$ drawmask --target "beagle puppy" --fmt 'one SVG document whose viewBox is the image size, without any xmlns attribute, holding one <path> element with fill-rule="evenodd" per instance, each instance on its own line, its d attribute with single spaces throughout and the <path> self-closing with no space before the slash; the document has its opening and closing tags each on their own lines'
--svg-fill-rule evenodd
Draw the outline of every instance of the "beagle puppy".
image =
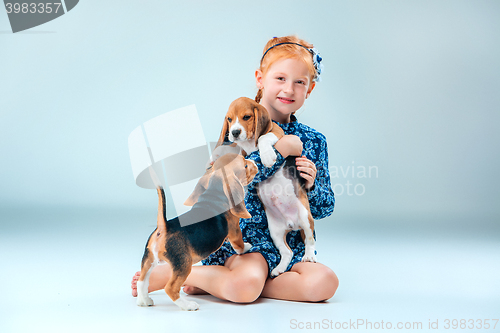
<svg viewBox="0 0 500 333">
<path fill-rule="evenodd" d="M 247 252 L 252 246 L 248 243 L 244 243 L 239 225 L 239 219 L 252 217 L 246 209 L 244 201 L 245 192 L 244 187 L 250 183 L 258 172 L 258 168 L 253 161 L 247 160 L 241 155 L 233 154 L 227 154 L 220 157 L 198 182 L 193 192 L 184 204 L 192 207 L 191 210 L 167 222 L 165 213 L 166 207 L 164 191 L 154 171 L 150 168 L 151 175 L 156 185 L 159 198 L 157 222 L 157 227 L 150 236 L 147 242 L 142 260 L 141 273 L 137 283 L 137 306 L 153 306 L 153 301 L 148 295 L 148 289 L 150 273 L 155 266 L 164 264 L 168 262 L 172 268 L 172 275 L 165 287 L 166 294 L 183 310 L 197 310 L 200 306 L 195 302 L 186 300 L 180 296 L 180 289 L 190 273 L 193 264 L 207 257 L 221 246 L 227 237 L 238 254 Z"/>
<path fill-rule="evenodd" d="M 311 214 L 305 182 L 296 167 L 295 160 L 296 156 L 288 156 L 284 165 L 271 177 L 258 184 L 258 195 L 264 207 L 268 220 L 268 227 L 274 243 L 281 255 L 281 261 L 271 272 L 271 276 L 277 276 L 285 271 L 292 258 L 293 254 L 286 241 L 286 234 L 292 230 L 301 230 L 301 234 L 305 244 L 305 255 L 301 261 L 316 262 L 314 231 L 314 220 Z M 232 102 L 226 115 L 220 137 L 212 158 L 216 159 L 219 153 L 231 148 L 233 152 L 239 152 L 245 155 L 259 149 L 262 163 L 267 167 L 272 166 L 277 158 L 273 146 L 284 134 L 283 130 L 272 121 L 267 110 L 263 106 L 248 98 L 242 97 Z M 220 152 L 215 152 L 218 148 Z"/>
<path fill-rule="evenodd" d="M 303 262 L 316 262 L 314 231 L 314 220 L 310 211 L 310 207 L 307 194 L 305 187 L 305 180 L 297 169 L 295 162 L 296 156 L 288 156 L 283 167 L 279 169 L 273 176 L 259 183 L 258 188 L 258 195 L 264 207 L 268 221 L 268 226 L 271 237 L 281 256 L 280 262 L 271 272 L 272 277 L 278 276 L 286 270 L 294 254 L 286 242 L 286 236 L 290 230 L 301 230 L 301 234 L 305 245 L 305 253 L 302 259 Z"/>
</svg>

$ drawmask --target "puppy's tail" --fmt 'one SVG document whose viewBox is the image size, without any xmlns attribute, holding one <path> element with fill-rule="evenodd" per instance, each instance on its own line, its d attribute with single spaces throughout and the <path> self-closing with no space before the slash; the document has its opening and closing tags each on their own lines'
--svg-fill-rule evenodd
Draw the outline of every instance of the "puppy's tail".
<svg viewBox="0 0 500 333">
<path fill-rule="evenodd" d="M 165 193 L 158 176 L 152 166 L 149 166 L 149 172 L 151 177 L 156 187 L 159 199 L 158 207 L 157 224 L 157 235 L 159 236 L 162 232 L 166 232 L 167 225 L 166 220 L 166 204 Z"/>
</svg>

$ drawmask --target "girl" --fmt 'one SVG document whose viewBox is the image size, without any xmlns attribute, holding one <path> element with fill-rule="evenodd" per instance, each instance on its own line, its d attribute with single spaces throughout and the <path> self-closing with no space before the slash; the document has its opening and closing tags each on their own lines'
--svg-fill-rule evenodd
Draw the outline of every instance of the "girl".
<svg viewBox="0 0 500 333">
<path fill-rule="evenodd" d="M 268 230 L 266 214 L 258 197 L 256 187 L 259 182 L 272 176 L 284 163 L 284 159 L 289 155 L 302 156 L 296 159 L 297 168 L 305 179 L 312 216 L 316 219 L 327 217 L 334 211 L 334 195 L 331 187 L 328 169 L 328 154 L 325 136 L 311 128 L 298 122 L 294 115 L 311 93 L 321 74 L 321 58 L 311 44 L 294 36 L 270 39 L 266 45 L 259 66 L 255 73 L 258 92 L 255 100 L 267 109 L 273 121 L 283 129 L 286 135 L 275 144 L 277 159 L 275 165 L 268 169 L 261 164 L 259 152 L 254 152 L 245 158 L 255 161 L 260 170 L 252 184 L 249 184 L 245 204 L 252 218 L 240 220 L 244 241 L 253 245 L 250 251 L 242 255 L 236 255 L 230 244 L 226 241 L 220 249 L 203 261 L 203 266 L 194 266 L 185 284 L 184 291 L 188 294 L 209 293 L 219 298 L 239 303 L 247 303 L 255 301 L 259 296 L 285 300 L 317 302 L 327 300 L 333 296 L 338 286 L 338 278 L 330 268 L 319 263 L 301 262 L 304 252 L 304 245 L 299 231 L 293 231 L 288 234 L 287 241 L 294 255 L 285 273 L 270 279 L 269 274 L 280 261 L 279 253 L 273 243 Z M 155 267 L 150 278 L 149 291 L 163 289 L 170 276 L 170 266 L 164 265 Z M 138 271 L 132 281 L 132 295 L 137 296 L 136 284 L 140 273 Z"/>
</svg>

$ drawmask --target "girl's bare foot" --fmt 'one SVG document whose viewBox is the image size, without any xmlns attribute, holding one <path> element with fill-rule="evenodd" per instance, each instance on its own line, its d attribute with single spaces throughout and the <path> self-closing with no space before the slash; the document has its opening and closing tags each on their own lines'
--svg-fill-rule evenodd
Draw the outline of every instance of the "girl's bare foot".
<svg viewBox="0 0 500 333">
<path fill-rule="evenodd" d="M 185 285 L 184 287 L 183 285 L 183 290 L 186 294 L 193 295 L 197 295 L 208 294 L 208 293 L 201 289 L 196 287 L 190 286 Z M 137 271 L 133 277 L 131 284 L 132 291 L 132 295 L 133 297 L 137 297 L 137 282 L 140 276 L 140 271 Z"/>
<path fill-rule="evenodd" d="M 149 281 L 148 286 L 148 293 L 159 290 L 163 289 L 167 283 L 171 275 L 171 268 L 169 264 L 159 265 L 153 268 L 153 269 L 150 273 Z M 137 297 L 137 283 L 140 277 L 141 272 L 136 272 L 132 279 L 131 285 L 132 293 L 132 297 Z"/>
<path fill-rule="evenodd" d="M 137 282 L 140 276 L 140 271 L 137 271 L 133 277 L 131 284 L 132 291 L 132 295 L 133 297 L 137 297 Z"/>
<path fill-rule="evenodd" d="M 189 286 L 185 285 L 183 288 L 183 290 L 186 294 L 191 295 L 199 295 L 208 294 L 207 292 L 197 287 Z"/>
</svg>

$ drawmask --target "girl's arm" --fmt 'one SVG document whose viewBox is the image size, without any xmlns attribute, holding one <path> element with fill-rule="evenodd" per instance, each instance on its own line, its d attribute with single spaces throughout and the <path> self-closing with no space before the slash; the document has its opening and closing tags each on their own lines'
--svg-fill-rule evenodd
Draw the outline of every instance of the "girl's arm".
<svg viewBox="0 0 500 333">
<path fill-rule="evenodd" d="M 314 219 L 321 219 L 330 216 L 334 210 L 335 200 L 334 194 L 331 185 L 329 169 L 328 154 L 326 138 L 322 137 L 319 143 L 319 146 L 316 152 L 316 160 L 315 164 L 317 171 L 313 187 L 308 193 L 308 198 L 309 200 L 311 213 Z"/>
</svg>

